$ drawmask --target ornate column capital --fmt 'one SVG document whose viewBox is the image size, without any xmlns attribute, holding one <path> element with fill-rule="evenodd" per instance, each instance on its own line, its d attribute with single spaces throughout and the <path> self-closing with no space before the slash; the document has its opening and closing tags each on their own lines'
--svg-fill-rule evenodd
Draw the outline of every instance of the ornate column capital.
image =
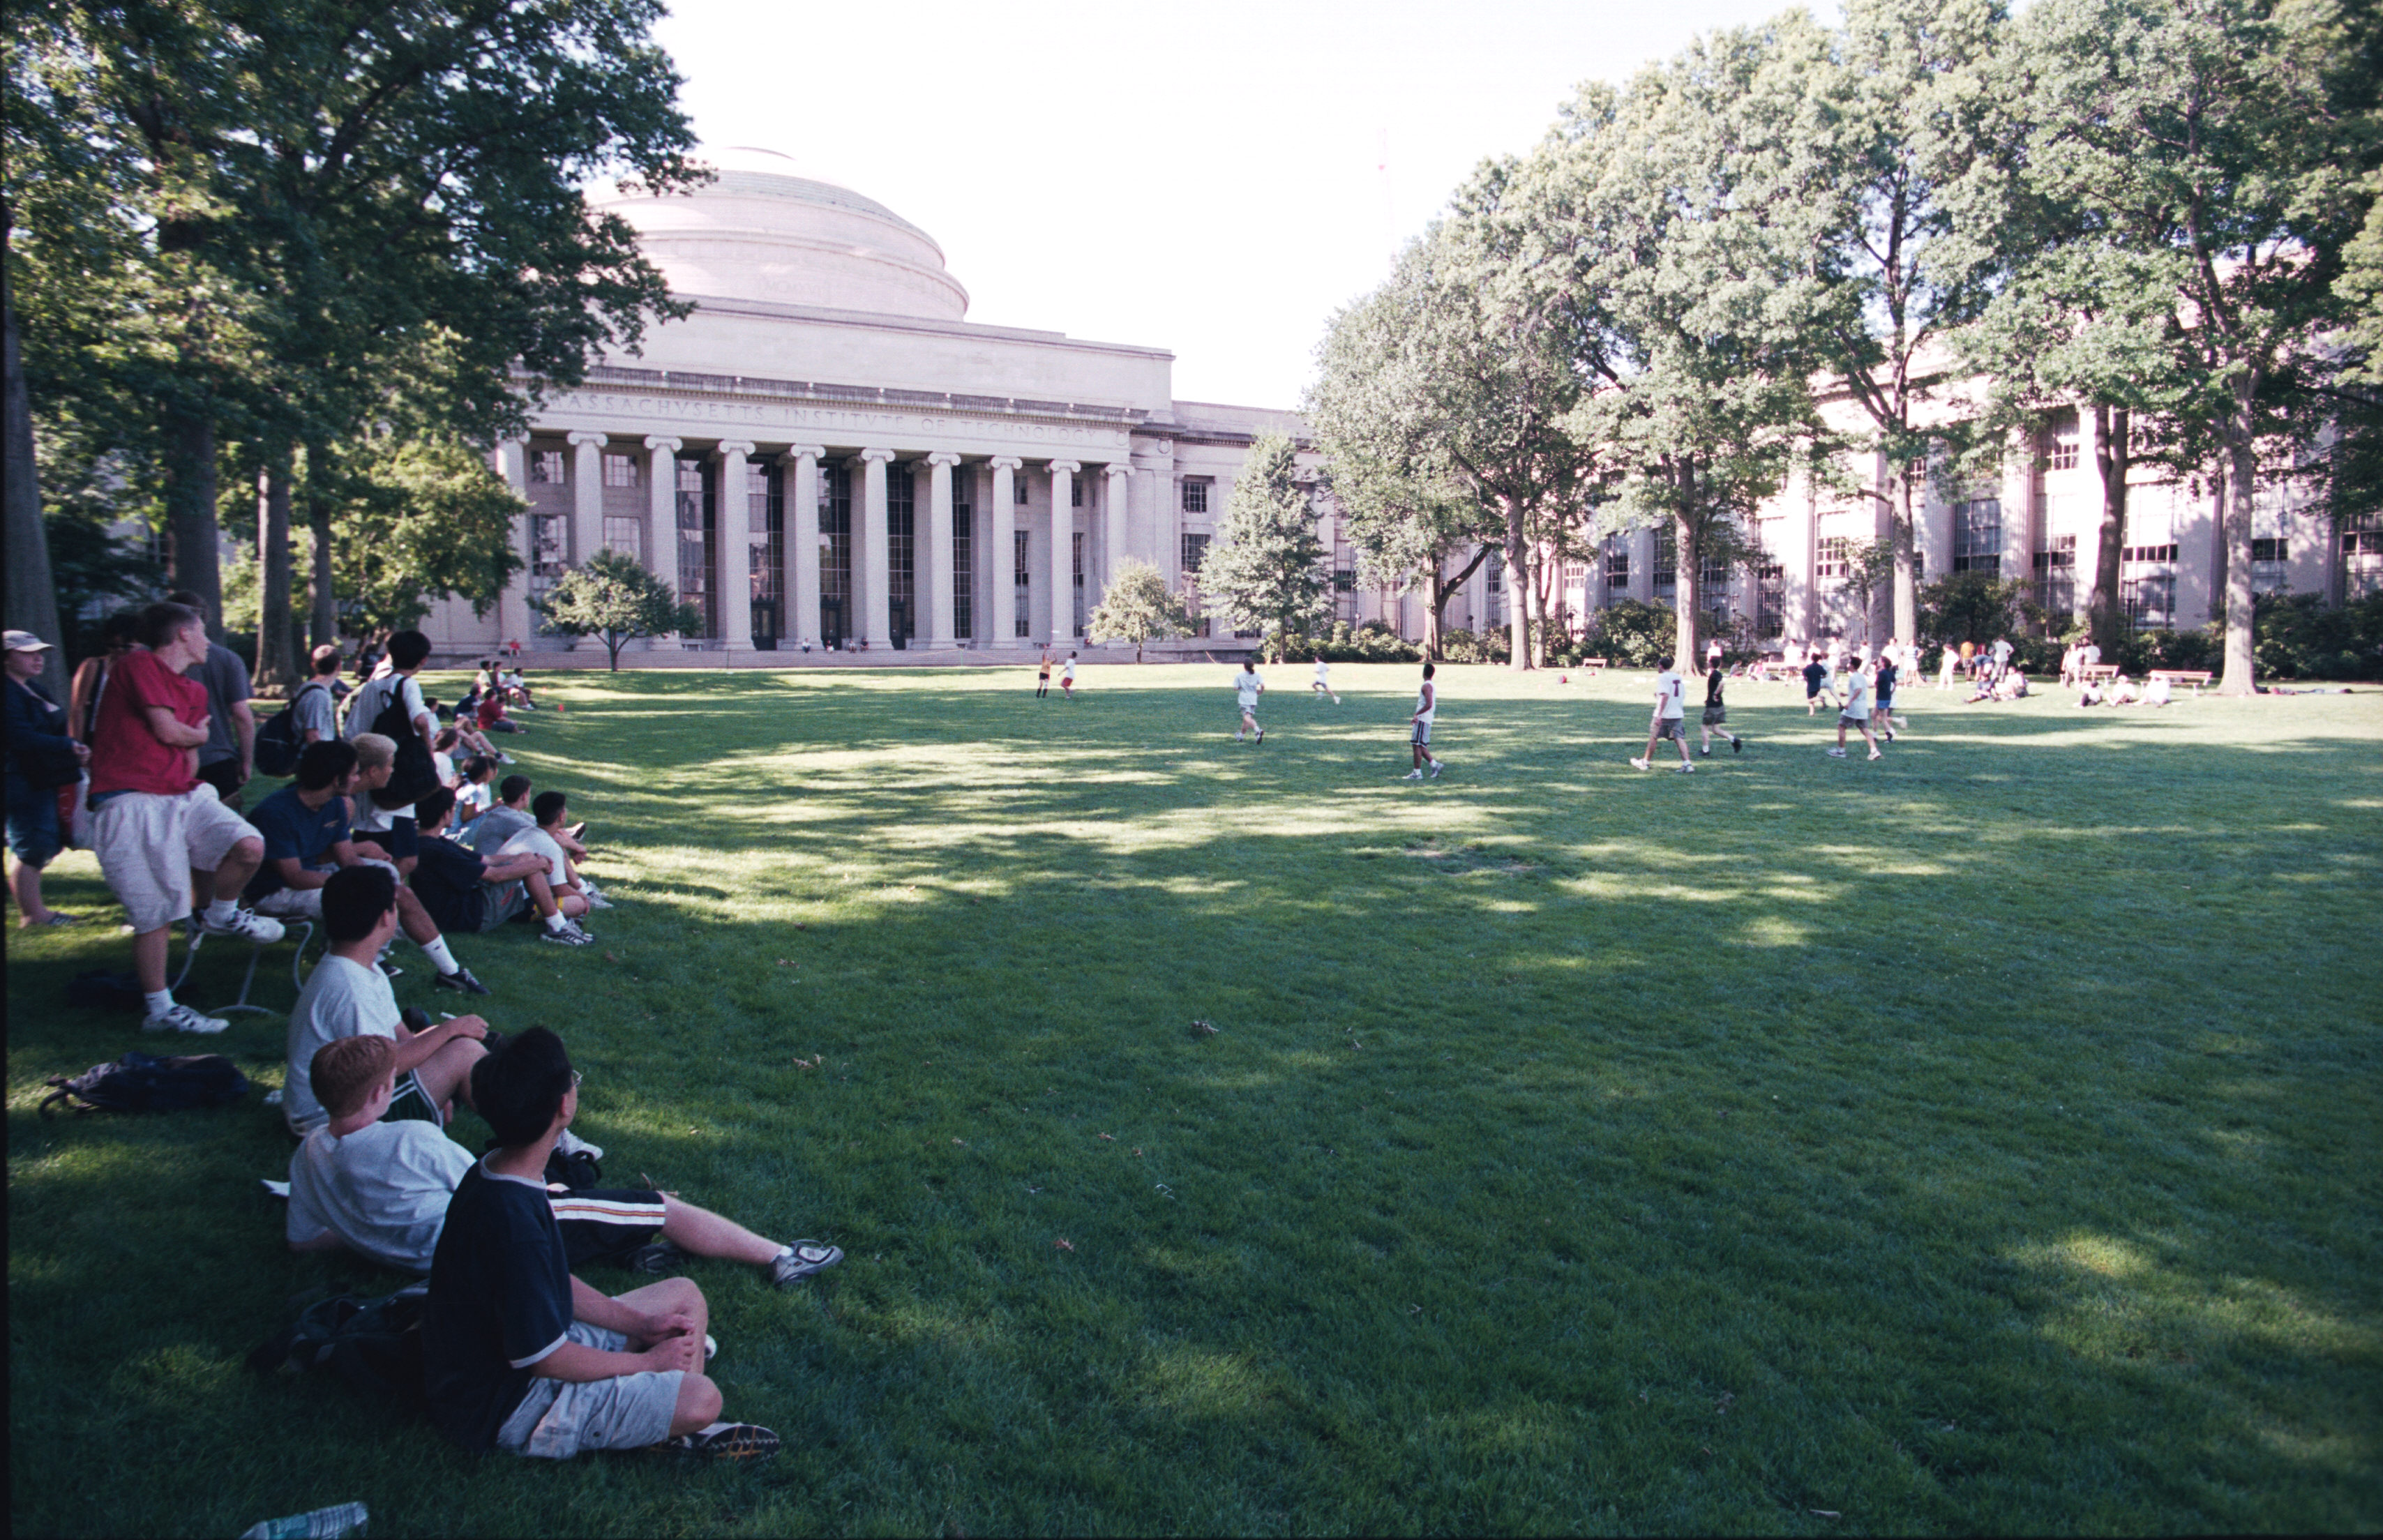
<svg viewBox="0 0 2383 1540">
<path fill-rule="evenodd" d="M 865 462 L 881 464 L 889 462 L 897 458 L 896 451 L 889 449 L 874 448 L 865 448 L 859 453 L 858 458 Z"/>
<path fill-rule="evenodd" d="M 754 453 L 756 447 L 754 443 L 747 441 L 724 440 L 717 444 L 715 452 L 723 457 L 733 454 L 749 456 Z"/>
<path fill-rule="evenodd" d="M 594 430 L 573 430 L 567 434 L 567 442 L 574 448 L 589 444 L 602 446 L 609 443 L 610 436 L 605 432 Z"/>
<path fill-rule="evenodd" d="M 1110 462 L 1105 466 L 1104 474 L 1111 478 L 1129 477 L 1133 474 L 1133 468 L 1130 463 L 1120 462 Z"/>
<path fill-rule="evenodd" d="M 932 467 L 952 467 L 961 463 L 963 457 L 956 451 L 934 451 L 925 456 L 925 462 Z"/>
<path fill-rule="evenodd" d="M 678 437 L 664 436 L 648 436 L 642 441 L 648 451 L 664 450 L 674 455 L 682 449 L 684 441 Z"/>
<path fill-rule="evenodd" d="M 1014 472 L 1022 469 L 1024 462 L 1019 456 L 998 455 L 991 458 L 988 462 L 991 468 L 996 471 L 1006 471 Z"/>
<path fill-rule="evenodd" d="M 788 448 L 778 457 L 782 464 L 792 466 L 797 465 L 804 460 L 817 461 L 825 454 L 824 447 L 812 445 L 796 445 Z"/>
<path fill-rule="evenodd" d="M 1048 462 L 1051 473 L 1073 474 L 1080 473 L 1081 469 L 1080 462 L 1070 460 L 1055 458 Z"/>
</svg>

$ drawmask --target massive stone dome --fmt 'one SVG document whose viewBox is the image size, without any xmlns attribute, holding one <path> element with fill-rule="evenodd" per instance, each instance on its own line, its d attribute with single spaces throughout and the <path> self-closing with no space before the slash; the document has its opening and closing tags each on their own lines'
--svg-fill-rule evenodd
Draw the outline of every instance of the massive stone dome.
<svg viewBox="0 0 2383 1540">
<path fill-rule="evenodd" d="M 801 174 L 793 159 L 776 152 L 738 146 L 702 154 L 718 171 L 717 180 L 686 195 L 625 194 L 617 190 L 590 201 L 627 220 L 639 233 L 641 246 L 675 294 L 771 302 L 949 321 L 965 319 L 968 291 L 945 271 L 942 251 L 932 238 L 877 202 L 839 184 Z"/>
</svg>

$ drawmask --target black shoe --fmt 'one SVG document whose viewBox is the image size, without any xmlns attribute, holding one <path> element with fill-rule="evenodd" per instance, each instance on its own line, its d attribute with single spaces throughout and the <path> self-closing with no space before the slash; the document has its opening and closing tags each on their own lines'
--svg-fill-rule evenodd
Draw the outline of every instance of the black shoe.
<svg viewBox="0 0 2383 1540">
<path fill-rule="evenodd" d="M 455 991 L 468 995 L 488 996 L 493 992 L 466 968 L 459 967 L 455 973 L 438 975 L 434 980 L 435 987 Z"/>
<path fill-rule="evenodd" d="M 681 1435 L 649 1447 L 656 1454 L 731 1462 L 758 1462 L 776 1454 L 782 1445 L 778 1435 L 766 1428 L 747 1423 L 730 1423 L 708 1431 Z"/>
<path fill-rule="evenodd" d="M 1701 745 L 1698 752 L 1699 756 L 1709 758 L 1710 753 L 1710 745 Z"/>
<path fill-rule="evenodd" d="M 1743 740 L 1739 737 L 1733 736 L 1731 740 L 1734 753 L 1742 752 Z"/>
<path fill-rule="evenodd" d="M 688 1254 L 670 1240 L 658 1240 L 636 1249 L 624 1263 L 628 1270 L 640 1274 L 660 1275 L 683 1265 Z"/>
</svg>

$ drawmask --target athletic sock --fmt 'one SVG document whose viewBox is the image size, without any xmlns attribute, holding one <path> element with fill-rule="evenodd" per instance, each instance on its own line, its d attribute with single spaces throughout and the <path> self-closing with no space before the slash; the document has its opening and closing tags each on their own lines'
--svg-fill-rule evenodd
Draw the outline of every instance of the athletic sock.
<svg viewBox="0 0 2383 1540">
<path fill-rule="evenodd" d="M 566 930 L 570 922 L 559 910 L 555 913 L 543 917 L 543 922 L 547 930 L 553 933 L 562 933 Z"/>
<path fill-rule="evenodd" d="M 208 903 L 204 912 L 204 920 L 209 924 L 218 925 L 229 922 L 237 911 L 236 900 L 228 898 L 216 898 Z"/>
<path fill-rule="evenodd" d="M 420 948 L 431 960 L 438 972 L 443 975 L 452 974 L 460 971 L 460 965 L 450 951 L 442 934 L 420 944 Z"/>
<path fill-rule="evenodd" d="M 144 996 L 147 1016 L 152 1018 L 163 1016 L 173 1009 L 175 1002 L 170 990 L 161 990 L 156 992 L 145 992 Z"/>
</svg>

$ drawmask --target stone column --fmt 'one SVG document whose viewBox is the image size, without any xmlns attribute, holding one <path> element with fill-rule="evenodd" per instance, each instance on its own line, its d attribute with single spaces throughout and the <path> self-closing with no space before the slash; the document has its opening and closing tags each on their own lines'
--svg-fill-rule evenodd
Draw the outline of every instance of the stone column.
<svg viewBox="0 0 2383 1540">
<path fill-rule="evenodd" d="M 1130 462 L 1112 462 L 1105 468 L 1105 536 L 1102 570 L 1103 579 L 1101 593 L 1093 596 L 1095 603 L 1116 581 L 1122 564 L 1130 555 L 1128 523 L 1134 474 Z"/>
<path fill-rule="evenodd" d="M 675 523 L 676 456 L 683 444 L 681 438 L 653 435 L 643 439 L 649 455 L 649 491 L 648 526 L 644 545 L 644 565 L 671 584 L 674 593 L 678 588 Z"/>
<path fill-rule="evenodd" d="M 960 462 L 960 455 L 949 451 L 936 451 L 926 457 L 930 471 L 930 489 L 926 537 L 928 543 L 926 647 L 933 650 L 957 647 L 956 635 L 952 468 Z"/>
<path fill-rule="evenodd" d="M 896 455 L 890 449 L 864 449 L 859 457 L 864 462 L 864 503 L 853 521 L 853 569 L 858 636 L 875 649 L 890 649 L 890 556 L 888 537 L 888 481 L 886 466 Z"/>
<path fill-rule="evenodd" d="M 526 647 L 534 632 L 534 616 L 528 606 L 527 580 L 535 554 L 533 513 L 527 510 L 516 516 L 513 542 L 515 551 L 523 560 L 524 567 L 508 577 L 495 610 L 500 640 L 521 639 Z M 508 487 L 526 502 L 526 437 L 509 437 L 497 441 L 498 468 Z"/>
<path fill-rule="evenodd" d="M 784 643 L 797 647 L 816 643 L 819 632 L 821 566 L 818 466 L 823 447 L 797 445 L 785 451 L 780 459 L 784 492 L 785 559 L 789 569 L 783 577 L 789 610 L 782 623 Z"/>
<path fill-rule="evenodd" d="M 1071 506 L 1075 475 L 1082 470 L 1080 462 L 1055 459 L 1050 462 L 1051 518 L 1050 569 L 1047 634 L 1051 647 L 1063 651 L 1073 642 L 1073 614 L 1074 600 L 1073 559 L 1074 510 Z"/>
<path fill-rule="evenodd" d="M 583 565 L 603 547 L 603 504 L 602 455 L 609 437 L 601 432 L 572 431 L 567 438 L 574 452 L 572 477 L 574 509 L 569 557 L 574 565 Z"/>
<path fill-rule="evenodd" d="M 730 652 L 752 647 L 750 564 L 751 524 L 750 501 L 747 485 L 748 459 L 756 446 L 748 441 L 722 441 L 717 446 L 720 458 L 718 504 L 715 522 L 716 581 L 720 595 L 719 622 L 723 647 Z"/>
<path fill-rule="evenodd" d="M 983 640 L 992 647 L 1009 647 L 1017 646 L 1015 604 L 1015 474 L 1022 466 L 1022 460 L 1009 455 L 991 458 L 990 553 L 982 565 L 990 569 L 991 585 L 988 592 L 991 634 Z"/>
</svg>

